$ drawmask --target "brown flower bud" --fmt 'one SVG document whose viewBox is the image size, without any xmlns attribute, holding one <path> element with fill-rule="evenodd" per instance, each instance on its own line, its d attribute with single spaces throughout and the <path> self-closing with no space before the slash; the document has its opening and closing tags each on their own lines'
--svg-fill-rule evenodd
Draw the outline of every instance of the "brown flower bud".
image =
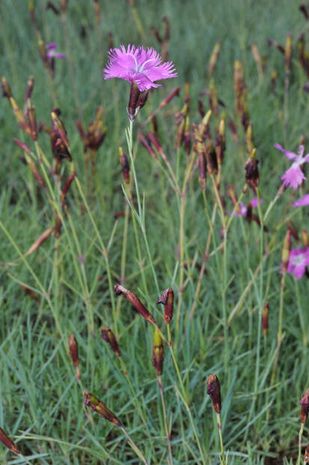
<svg viewBox="0 0 309 465">
<path fill-rule="evenodd" d="M 35 82 L 33 77 L 30 77 L 27 82 L 27 87 L 26 87 L 24 99 L 26 103 L 29 99 L 31 99 L 32 93 L 34 88 L 34 84 Z"/>
<path fill-rule="evenodd" d="M 83 395 L 84 400 L 84 404 L 88 407 L 90 407 L 93 411 L 97 413 L 108 421 L 119 427 L 123 427 L 122 423 L 116 416 L 113 412 L 108 409 L 106 405 L 95 396 L 92 394 L 88 392 L 84 392 Z"/>
<path fill-rule="evenodd" d="M 0 428 L 0 442 L 12 452 L 17 455 L 20 455 L 21 453 L 17 445 L 10 439 L 2 428 Z"/>
<path fill-rule="evenodd" d="M 59 109 L 55 109 L 51 112 L 52 126 L 52 130 L 50 134 L 52 151 L 56 159 L 60 161 L 64 159 L 69 159 L 67 160 L 72 161 L 68 139 L 67 132 L 63 123 L 59 117 L 61 113 Z"/>
<path fill-rule="evenodd" d="M 114 334 L 111 329 L 106 327 L 102 327 L 101 330 L 101 336 L 103 340 L 109 344 L 113 352 L 119 357 L 121 356 L 121 351 L 118 343 Z"/>
<path fill-rule="evenodd" d="M 256 158 L 256 153 L 255 149 L 253 149 L 250 155 L 250 157 L 247 161 L 245 165 L 245 175 L 246 181 L 249 187 L 256 193 L 256 190 L 259 184 L 259 172 L 258 165 L 259 161 Z"/>
<path fill-rule="evenodd" d="M 54 228 L 47 228 L 39 237 L 31 246 L 25 254 L 25 256 L 27 256 L 33 253 L 40 248 L 43 243 L 51 236 L 54 231 Z"/>
<path fill-rule="evenodd" d="M 174 297 L 174 292 L 172 288 L 169 288 L 165 290 L 159 298 L 157 302 L 159 304 L 163 304 L 164 306 L 164 319 L 166 324 L 170 323 L 173 317 Z"/>
<path fill-rule="evenodd" d="M 262 313 L 262 328 L 264 336 L 266 336 L 268 332 L 269 324 L 269 304 L 267 303 L 264 307 Z"/>
<path fill-rule="evenodd" d="M 119 150 L 119 158 L 122 171 L 123 179 L 125 184 L 129 185 L 130 183 L 130 168 L 129 161 L 127 156 L 123 151 L 122 147 L 119 147 L 118 152 Z"/>
<path fill-rule="evenodd" d="M 304 246 L 305 247 L 309 247 L 309 235 L 307 230 L 303 229 L 301 232 L 301 236 L 302 242 Z"/>
<path fill-rule="evenodd" d="M 207 392 L 211 399 L 215 412 L 219 414 L 221 411 L 221 393 L 220 384 L 219 380 L 215 374 L 212 374 L 208 376 L 207 383 Z"/>
<path fill-rule="evenodd" d="M 80 379 L 79 357 L 78 354 L 78 344 L 76 339 L 74 335 L 72 333 L 68 338 L 68 343 L 70 355 L 74 368 L 75 366 L 76 372 L 76 378 L 79 379 Z"/>
<path fill-rule="evenodd" d="M 181 89 L 180 87 L 176 87 L 168 94 L 160 104 L 159 107 L 161 109 L 168 105 L 173 98 L 177 96 L 179 96 Z"/>
<path fill-rule="evenodd" d="M 218 42 L 217 42 L 214 47 L 211 54 L 208 65 L 208 73 L 210 77 L 213 73 L 215 69 L 219 56 L 221 48 L 221 44 Z"/>
<path fill-rule="evenodd" d="M 117 283 L 114 287 L 114 292 L 115 290 L 116 295 L 123 295 L 131 304 L 135 311 L 141 315 L 144 319 L 150 323 L 155 325 L 156 323 L 153 317 L 140 300 L 134 293 L 128 290 L 121 285 Z"/>
<path fill-rule="evenodd" d="M 158 376 L 161 376 L 163 370 L 164 356 L 164 350 L 163 341 L 159 330 L 156 326 L 154 333 L 153 344 L 153 350 L 152 359 L 153 365 L 156 371 Z"/>
<path fill-rule="evenodd" d="M 301 423 L 305 423 L 308 417 L 309 413 L 309 388 L 303 395 L 300 402 L 301 410 L 300 415 L 300 419 Z"/>
</svg>

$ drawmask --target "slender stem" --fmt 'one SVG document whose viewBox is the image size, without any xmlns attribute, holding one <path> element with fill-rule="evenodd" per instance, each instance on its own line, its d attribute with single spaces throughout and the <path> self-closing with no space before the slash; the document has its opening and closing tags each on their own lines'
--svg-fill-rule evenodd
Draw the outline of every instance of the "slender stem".
<svg viewBox="0 0 309 465">
<path fill-rule="evenodd" d="M 166 407 L 164 395 L 164 389 L 163 385 L 162 378 L 161 376 L 158 376 L 158 380 L 157 378 L 160 393 L 162 408 L 164 425 L 166 436 L 167 445 L 168 453 L 168 461 L 169 465 L 173 465 L 173 460 L 171 443 L 170 438 L 170 433 L 168 425 Z"/>
<path fill-rule="evenodd" d="M 221 415 L 220 413 L 216 413 L 216 417 L 218 430 L 220 445 L 221 458 L 220 461 L 221 465 L 226 465 L 227 461 L 226 463 L 225 457 L 224 446 L 222 432 L 222 426 Z"/>
<path fill-rule="evenodd" d="M 300 428 L 298 438 L 298 455 L 297 464 L 295 465 L 301 465 L 302 449 L 302 440 L 304 429 L 304 424 L 302 421 Z"/>
<path fill-rule="evenodd" d="M 150 462 L 147 461 L 142 452 L 135 443 L 125 428 L 122 425 L 121 429 L 124 434 L 126 437 L 130 446 L 135 453 L 141 460 L 144 464 L 145 465 L 149 465 Z"/>
</svg>

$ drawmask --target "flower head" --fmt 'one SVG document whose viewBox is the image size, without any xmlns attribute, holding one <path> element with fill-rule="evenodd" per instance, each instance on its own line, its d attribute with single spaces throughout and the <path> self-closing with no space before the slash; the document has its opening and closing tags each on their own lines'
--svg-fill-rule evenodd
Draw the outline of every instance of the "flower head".
<svg viewBox="0 0 309 465">
<path fill-rule="evenodd" d="M 294 275 L 296 279 L 301 279 L 305 273 L 306 271 L 306 267 L 309 266 L 309 247 L 304 247 L 306 248 L 301 248 L 293 249 L 290 251 L 288 264 L 287 271 L 288 272 Z"/>
<path fill-rule="evenodd" d="M 259 203 L 262 203 L 262 200 L 258 201 L 260 200 L 256 197 L 255 197 L 248 203 L 247 207 L 243 202 L 239 202 L 233 214 L 238 217 L 247 217 L 250 212 L 252 209 L 253 208 L 257 208 L 259 205 Z"/>
<path fill-rule="evenodd" d="M 287 158 L 293 162 L 291 166 L 284 174 L 281 178 L 285 187 L 290 187 L 295 190 L 301 185 L 306 178 L 305 177 L 301 168 L 304 163 L 309 163 L 309 154 L 304 156 L 304 146 L 300 144 L 297 154 L 289 151 L 285 149 L 279 144 L 275 144 L 275 148 L 284 153 Z"/>
<path fill-rule="evenodd" d="M 141 46 L 128 45 L 127 47 L 122 45 L 118 48 L 114 48 L 109 51 L 109 60 L 104 70 L 104 79 L 120 78 L 136 84 L 140 92 L 142 92 L 159 86 L 156 81 L 164 79 L 172 78 L 177 76 L 173 62 L 162 62 L 162 59 L 157 51 L 152 48 L 145 48 Z"/>
<path fill-rule="evenodd" d="M 65 54 L 61 53 L 56 51 L 57 47 L 57 45 L 55 42 L 51 42 L 46 45 L 46 54 L 47 58 L 52 59 L 52 58 L 59 59 L 63 59 L 65 58 Z"/>
<path fill-rule="evenodd" d="M 307 206 L 309 205 L 309 194 L 305 194 L 305 195 L 293 203 L 293 205 L 294 207 Z"/>
</svg>

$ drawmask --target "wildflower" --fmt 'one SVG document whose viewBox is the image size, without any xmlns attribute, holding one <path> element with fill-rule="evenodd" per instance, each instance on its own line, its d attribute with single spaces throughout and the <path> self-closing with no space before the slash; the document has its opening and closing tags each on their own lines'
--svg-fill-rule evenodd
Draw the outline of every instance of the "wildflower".
<svg viewBox="0 0 309 465">
<path fill-rule="evenodd" d="M 294 207 L 307 206 L 309 205 L 309 194 L 305 194 L 305 195 L 293 203 L 293 205 Z"/>
<path fill-rule="evenodd" d="M 172 78 L 177 76 L 173 63 L 169 61 L 164 63 L 158 52 L 151 48 L 145 48 L 141 46 L 128 45 L 127 47 L 121 44 L 120 48 L 114 48 L 109 50 L 109 60 L 104 70 L 104 79 L 121 78 L 131 83 L 131 87 L 128 108 L 128 114 L 131 121 L 134 120 L 138 112 L 145 104 L 148 96 L 148 91 L 152 88 L 156 88 L 160 86 L 155 81 Z"/>
<path fill-rule="evenodd" d="M 65 58 L 65 54 L 61 53 L 56 51 L 57 47 L 57 45 L 55 42 L 51 42 L 51 43 L 46 44 L 45 49 L 46 47 L 46 55 L 48 59 L 63 59 Z"/>
<path fill-rule="evenodd" d="M 176 77 L 177 77 L 173 62 L 163 62 L 158 52 L 157 52 L 152 48 L 145 48 L 141 46 L 128 45 L 127 48 L 122 44 L 119 48 L 114 48 L 109 51 L 109 61 L 104 71 L 104 79 L 120 78 L 136 84 L 140 92 L 160 86 L 154 81 Z"/>
<path fill-rule="evenodd" d="M 262 201 L 259 202 L 259 199 L 255 197 L 249 202 L 247 206 L 242 202 L 239 202 L 239 203 L 236 207 L 234 214 L 235 216 L 239 217 L 243 217 L 248 218 L 246 217 L 250 216 L 250 210 L 253 208 L 257 208 L 258 206 Z"/>
<path fill-rule="evenodd" d="M 296 279 L 301 279 L 305 273 L 306 271 L 306 267 L 309 266 L 309 247 L 304 247 L 306 248 L 301 248 L 293 249 L 290 251 L 288 264 L 287 268 L 287 272 L 292 274 L 294 275 Z"/>
<path fill-rule="evenodd" d="M 300 144 L 297 154 L 292 152 L 285 149 L 279 144 L 275 144 L 274 147 L 280 151 L 285 154 L 285 155 L 289 160 L 293 161 L 292 165 L 284 174 L 281 178 L 285 187 L 290 187 L 295 190 L 301 185 L 306 178 L 305 177 L 301 168 L 304 163 L 309 163 L 309 153 L 304 156 L 304 146 Z"/>
</svg>

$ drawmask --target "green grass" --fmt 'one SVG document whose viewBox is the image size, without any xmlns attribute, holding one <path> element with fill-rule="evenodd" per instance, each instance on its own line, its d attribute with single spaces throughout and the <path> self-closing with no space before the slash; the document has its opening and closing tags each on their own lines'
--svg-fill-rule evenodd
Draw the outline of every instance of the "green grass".
<svg viewBox="0 0 309 465">
<path fill-rule="evenodd" d="M 78 177 L 68 194 L 68 208 L 60 238 L 51 237 L 31 256 L 24 255 L 32 244 L 54 221 L 53 208 L 59 208 L 56 186 L 51 176 L 51 191 L 39 189 L 28 168 L 19 159 L 23 152 L 12 141 L 16 137 L 26 142 L 35 154 L 34 144 L 18 127 L 6 98 L 0 104 L 1 155 L 0 230 L 0 357 L 0 426 L 17 442 L 27 459 L 15 457 L 0 445 L 0 462 L 11 465 L 24 463 L 61 465 L 140 464 L 121 431 L 83 407 L 82 390 L 93 392 L 123 421 L 129 434 L 151 464 L 167 464 L 166 432 L 160 395 L 152 360 L 152 328 L 133 312 L 127 302 L 114 296 L 112 288 L 121 275 L 121 262 L 125 263 L 125 286 L 135 292 L 154 315 L 167 338 L 162 309 L 155 304 L 160 293 L 169 286 L 175 290 L 175 315 L 171 326 L 172 350 L 165 344 L 163 383 L 174 465 L 218 465 L 220 449 L 215 417 L 206 390 L 207 375 L 216 372 L 221 382 L 223 405 L 223 437 L 229 465 L 296 464 L 299 426 L 299 399 L 309 385 L 308 366 L 309 318 L 307 305 L 308 281 L 286 276 L 283 300 L 283 339 L 278 353 L 277 340 L 280 300 L 280 264 L 283 239 L 290 219 L 299 232 L 308 225 L 308 209 L 291 210 L 291 201 L 301 195 L 287 190 L 276 203 L 267 219 L 268 233 L 240 218 L 233 218 L 227 235 L 226 248 L 222 248 L 222 220 L 209 176 L 205 198 L 200 191 L 195 163 L 183 197 L 171 188 L 170 177 L 162 162 L 153 160 L 143 147 L 134 142 L 136 176 L 141 197 L 142 214 L 136 216 L 129 206 L 127 249 L 124 261 L 123 249 L 125 218 L 115 219 L 115 213 L 126 209 L 117 149 L 121 145 L 126 152 L 127 103 L 129 86 L 122 81 L 103 81 L 102 74 L 108 51 L 108 32 L 112 32 L 115 45 L 133 43 L 160 48 L 150 31 L 151 26 L 162 27 L 161 19 L 165 14 L 171 21 L 170 59 L 174 60 L 179 77 L 153 92 L 138 118 L 133 138 L 145 120 L 174 86 L 181 86 L 183 92 L 158 114 L 159 137 L 181 189 L 193 155 L 188 158 L 183 149 L 175 150 L 176 127 L 174 114 L 183 107 L 185 82 L 190 82 L 191 123 L 199 124 L 198 98 L 208 86 L 207 65 L 214 44 L 219 41 L 222 48 L 214 76 L 219 98 L 226 104 L 221 113 L 236 120 L 234 107 L 233 62 L 240 59 L 244 66 L 249 108 L 261 178 L 262 216 L 280 186 L 280 177 L 289 162 L 272 148 L 276 141 L 295 151 L 302 135 L 307 143 L 308 95 L 302 90 L 307 78 L 297 59 L 296 38 L 303 32 L 308 35 L 308 26 L 295 1 L 195 0 L 189 2 L 136 0 L 136 10 L 144 30 L 138 32 L 129 3 L 100 1 L 102 12 L 100 22 L 96 24 L 92 1 L 69 2 L 68 16 L 60 17 L 45 9 L 46 1 L 36 1 L 38 27 L 45 42 L 55 41 L 68 58 L 58 63 L 53 82 L 40 60 L 35 32 L 28 13 L 28 1 L 2 0 L 0 7 L 0 74 L 6 77 L 20 106 L 29 75 L 35 78 L 33 100 L 39 120 L 50 126 L 50 111 L 57 106 L 61 108 Z M 85 173 L 83 146 L 74 123 L 80 118 L 87 127 L 98 105 L 103 105 L 107 137 L 97 155 L 95 176 L 89 182 Z M 239 139 L 236 143 L 227 129 L 227 144 L 221 187 L 228 214 L 233 210 L 225 191 L 233 184 L 239 197 L 244 184 L 244 164 L 247 158 L 244 134 L 238 121 Z M 288 94 L 284 92 L 284 58 L 279 51 L 266 45 L 269 37 L 284 45 L 288 32 L 293 36 L 293 58 Z M 110 326 L 118 337 L 122 352 L 121 363 L 100 337 L 100 326 Z M 68 335 L 74 333 L 79 345 L 81 383 L 76 381 L 67 346 Z M 260 79 L 250 49 L 256 43 L 265 62 L 265 73 Z M 264 340 L 260 325 L 261 312 L 266 302 L 270 304 L 270 329 Z M 41 133 L 38 142 L 51 164 L 52 158 L 48 134 Z M 199 293 L 197 287 L 206 244 L 210 231 L 209 254 Z M 39 294 L 36 302 L 21 290 L 23 283 Z M 279 73 L 275 94 L 271 89 L 271 71 Z M 202 95 L 205 108 L 209 109 L 207 96 Z M 65 177 L 69 172 L 69 162 L 64 163 Z M 248 202 L 253 195 L 250 191 L 243 198 Z M 309 440 L 306 427 L 302 444 Z M 79 36 L 83 25 L 87 37 Z M 212 116 L 212 130 L 218 121 Z"/>
</svg>

